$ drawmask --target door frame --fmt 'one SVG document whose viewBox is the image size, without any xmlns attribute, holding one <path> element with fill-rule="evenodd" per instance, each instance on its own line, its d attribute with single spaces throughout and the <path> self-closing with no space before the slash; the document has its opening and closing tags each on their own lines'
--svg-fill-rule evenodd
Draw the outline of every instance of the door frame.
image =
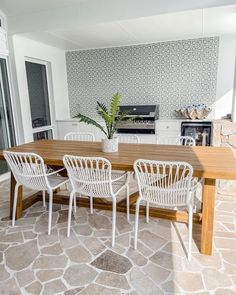
<svg viewBox="0 0 236 295">
<path fill-rule="evenodd" d="M 37 64 L 44 65 L 46 69 L 46 74 L 48 93 L 49 107 L 49 111 L 51 122 L 51 124 L 46 126 L 34 128 L 32 126 L 32 138 L 35 133 L 37 133 L 43 131 L 52 130 L 53 138 L 55 138 L 57 133 L 56 126 L 55 108 L 53 91 L 52 74 L 51 67 L 51 63 L 48 61 L 41 60 L 36 58 L 29 57 L 25 57 L 25 72 L 26 70 L 26 62 L 36 63 Z M 27 87 L 29 91 L 28 84 L 28 79 L 27 81 Z M 29 106 L 30 104 L 30 96 L 29 98 Z M 31 119 L 31 125 L 32 123 L 32 116 Z"/>
<path fill-rule="evenodd" d="M 15 141 L 16 144 L 20 143 L 19 142 L 19 135 L 16 131 L 16 124 L 17 120 L 16 119 L 16 110 L 13 98 L 13 86 L 11 76 L 11 72 L 9 56 L 4 54 L 0 53 L 0 59 L 4 59 L 6 63 L 7 75 L 8 85 L 9 89 L 10 101 L 12 115 L 13 121 L 13 129 Z M 13 146 L 12 145 L 10 138 L 9 130 L 9 126 L 7 126 L 8 131 L 7 129 L 8 137 L 9 147 Z M 6 113 L 7 125 L 9 124 L 8 120 L 10 119 L 8 117 Z M 6 103 L 4 100 L 4 104 Z M 6 110 L 4 111 L 6 112 Z"/>
</svg>

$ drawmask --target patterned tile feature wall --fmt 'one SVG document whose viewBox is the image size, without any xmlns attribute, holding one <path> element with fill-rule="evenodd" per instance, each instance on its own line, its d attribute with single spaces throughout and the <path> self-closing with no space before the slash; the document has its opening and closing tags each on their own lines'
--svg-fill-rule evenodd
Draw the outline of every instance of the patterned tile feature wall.
<svg viewBox="0 0 236 295">
<path fill-rule="evenodd" d="M 122 104 L 160 104 L 160 118 L 174 118 L 175 114 L 174 110 L 187 104 L 198 103 L 204 103 L 210 106 L 215 102 L 216 96 L 219 37 L 213 37 L 211 38 L 206 38 L 167 42 L 144 45 L 100 49 L 66 52 L 69 94 L 71 117 L 80 112 L 87 115 L 96 116 L 95 110 L 96 100 L 107 103 L 114 92 L 120 92 L 123 97 Z"/>
</svg>

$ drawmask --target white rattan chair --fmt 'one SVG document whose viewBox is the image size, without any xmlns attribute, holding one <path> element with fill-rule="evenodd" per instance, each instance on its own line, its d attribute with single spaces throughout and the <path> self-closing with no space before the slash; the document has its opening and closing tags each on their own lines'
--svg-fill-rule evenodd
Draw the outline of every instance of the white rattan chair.
<svg viewBox="0 0 236 295">
<path fill-rule="evenodd" d="M 91 141 L 91 142 L 95 141 L 95 138 L 93 133 L 74 132 L 70 132 L 65 135 L 64 140 L 79 141 Z M 90 211 L 92 215 L 93 213 L 93 200 L 94 199 L 90 198 Z M 74 197 L 75 205 L 75 209 L 76 207 L 76 194 Z M 68 185 L 66 185 L 66 189 L 69 190 L 70 190 Z"/>
<path fill-rule="evenodd" d="M 177 136 L 176 143 L 178 145 L 191 146 L 195 146 L 196 144 L 195 139 L 190 136 L 179 136 L 178 138 Z"/>
<path fill-rule="evenodd" d="M 139 190 L 139 197 L 136 202 L 135 225 L 135 233 L 134 248 L 137 249 L 138 222 L 140 201 L 145 201 L 147 204 L 152 203 L 161 207 L 174 208 L 183 206 L 188 208 L 188 227 L 189 231 L 188 248 L 188 259 L 190 260 L 191 256 L 192 238 L 192 227 L 193 209 L 194 193 L 196 189 L 196 183 L 194 183 L 192 178 L 193 174 L 193 170 L 192 166 L 184 162 L 172 162 L 162 161 L 164 162 L 138 159 L 134 164 L 134 169 L 137 177 Z"/>
<path fill-rule="evenodd" d="M 136 143 L 136 144 L 140 143 L 139 137 L 136 135 L 130 135 L 118 134 L 117 137 L 118 135 L 118 139 L 119 143 Z"/>
<path fill-rule="evenodd" d="M 70 195 L 67 236 L 69 237 L 70 233 L 72 204 L 73 199 L 75 194 L 78 193 L 82 195 L 86 195 L 90 197 L 108 198 L 112 198 L 112 247 L 115 243 L 116 215 L 116 197 L 122 190 L 126 190 L 127 206 L 127 217 L 129 220 L 129 198 L 128 175 L 127 173 L 112 173 L 112 168 L 111 164 L 107 159 L 98 157 L 81 157 L 77 156 L 65 155 L 63 158 L 64 166 L 66 167 L 68 174 L 72 187 L 72 191 Z"/>
<path fill-rule="evenodd" d="M 47 191 L 49 195 L 49 213 L 48 230 L 48 234 L 52 233 L 51 232 L 52 212 L 53 195 L 53 191 L 66 183 L 70 180 L 66 177 L 59 176 L 58 173 L 65 169 L 65 168 L 49 173 L 46 172 L 46 167 L 42 158 L 38 155 L 34 153 L 22 153 L 16 152 L 4 151 L 3 154 L 15 178 L 16 182 L 13 205 L 12 224 L 14 227 L 15 223 L 16 206 L 17 204 L 18 190 L 20 186 L 24 186 L 30 189 L 42 191 L 43 193 L 43 204 L 45 207 L 45 192 Z"/>
<path fill-rule="evenodd" d="M 95 141 L 95 139 L 94 134 L 90 133 L 83 133 L 75 132 L 71 132 L 67 134 L 66 134 L 64 138 L 64 140 L 81 141 Z"/>
</svg>

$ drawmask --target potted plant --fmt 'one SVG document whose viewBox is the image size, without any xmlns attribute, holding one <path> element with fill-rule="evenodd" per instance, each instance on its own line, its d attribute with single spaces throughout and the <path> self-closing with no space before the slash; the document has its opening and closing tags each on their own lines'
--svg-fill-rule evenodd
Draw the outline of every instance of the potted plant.
<svg viewBox="0 0 236 295">
<path fill-rule="evenodd" d="M 113 136 L 118 128 L 118 124 L 122 121 L 127 120 L 127 116 L 128 112 L 120 112 L 121 95 L 119 93 L 115 93 L 111 99 L 109 107 L 102 103 L 98 102 L 97 101 L 96 111 L 99 116 L 104 120 L 105 124 L 105 128 L 97 122 L 91 118 L 82 114 L 79 114 L 75 117 L 78 117 L 80 122 L 83 122 L 90 125 L 93 125 L 100 129 L 106 136 L 106 138 L 102 139 L 102 148 L 103 152 L 117 152 L 118 150 L 118 138 Z"/>
</svg>

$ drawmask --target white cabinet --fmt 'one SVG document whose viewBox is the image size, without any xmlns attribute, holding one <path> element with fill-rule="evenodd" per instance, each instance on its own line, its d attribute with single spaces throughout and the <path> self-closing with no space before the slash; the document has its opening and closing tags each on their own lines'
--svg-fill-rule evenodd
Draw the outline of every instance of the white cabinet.
<svg viewBox="0 0 236 295">
<path fill-rule="evenodd" d="M 158 120 L 156 123 L 156 130 L 157 138 L 157 142 L 161 144 L 175 144 L 176 142 L 176 138 L 181 135 L 181 121 L 179 120 Z"/>
<path fill-rule="evenodd" d="M 140 143 L 152 144 L 159 143 L 172 143 L 167 141 L 173 141 L 175 144 L 176 137 L 180 135 L 181 131 L 181 121 L 173 120 L 157 120 L 156 125 L 156 135 L 146 134 L 137 134 L 140 140 Z M 72 120 L 57 121 L 58 139 L 63 139 L 66 134 L 70 132 L 86 132 L 93 133 L 96 141 L 100 141 L 105 135 L 97 127 L 83 123 L 81 123 L 77 120 L 70 119 Z M 103 121 L 98 123 L 104 126 Z"/>
<path fill-rule="evenodd" d="M 145 144 L 156 144 L 157 142 L 157 137 L 156 135 L 142 134 L 137 134 L 138 138 L 139 136 L 140 143 Z"/>
<path fill-rule="evenodd" d="M 57 127 L 58 139 L 64 139 L 65 135 L 70 132 L 86 132 L 94 134 L 95 138 L 96 141 L 100 141 L 104 136 L 102 132 L 97 127 L 83 123 L 82 123 L 77 120 L 67 120 L 63 121 L 57 121 Z M 99 123 L 102 125 L 103 125 L 103 123 Z"/>
</svg>

